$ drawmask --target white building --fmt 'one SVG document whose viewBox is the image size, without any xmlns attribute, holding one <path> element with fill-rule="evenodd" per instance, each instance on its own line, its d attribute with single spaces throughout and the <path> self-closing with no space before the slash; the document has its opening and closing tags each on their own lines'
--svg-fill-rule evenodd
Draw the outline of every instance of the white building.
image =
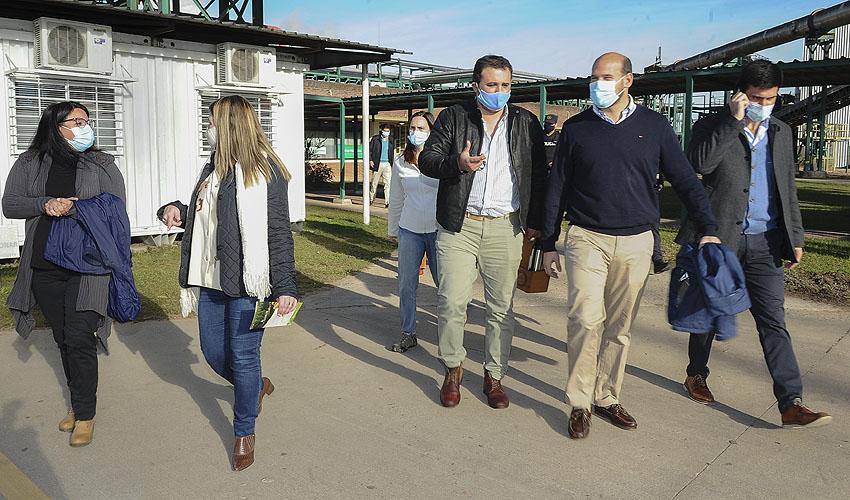
<svg viewBox="0 0 850 500">
<path fill-rule="evenodd" d="M 98 147 L 113 155 L 126 180 L 128 210 L 133 236 L 162 235 L 166 229 L 154 215 L 161 205 L 177 199 L 186 201 L 209 151 L 204 132 L 210 102 L 222 95 L 239 94 L 249 99 L 257 108 L 263 127 L 293 176 L 289 189 L 290 214 L 293 223 L 305 220 L 304 177 L 304 112 L 303 71 L 344 63 L 356 63 L 390 59 L 393 50 L 251 26 L 129 11 L 125 8 L 70 2 L 22 0 L 5 6 L 0 23 L 0 123 L 6 124 L 0 137 L 0 158 L 0 181 L 3 185 L 16 158 L 28 147 L 44 107 L 53 102 L 75 99 L 88 107 L 95 125 Z M 23 240 L 23 222 L 0 218 L 0 246 L 16 251 Z M 274 46 L 286 46 L 286 53 Z"/>
</svg>

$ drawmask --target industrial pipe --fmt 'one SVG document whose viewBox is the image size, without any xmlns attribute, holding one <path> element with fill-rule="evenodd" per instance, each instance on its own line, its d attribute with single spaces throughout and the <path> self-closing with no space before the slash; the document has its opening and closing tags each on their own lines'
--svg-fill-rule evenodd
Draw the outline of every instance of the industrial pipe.
<svg viewBox="0 0 850 500">
<path fill-rule="evenodd" d="M 831 29 L 850 23 L 850 0 L 827 8 L 815 11 L 811 14 L 752 35 L 685 59 L 665 67 L 664 71 L 677 71 L 704 68 L 720 62 L 724 62 L 811 35 L 821 34 Z"/>
</svg>

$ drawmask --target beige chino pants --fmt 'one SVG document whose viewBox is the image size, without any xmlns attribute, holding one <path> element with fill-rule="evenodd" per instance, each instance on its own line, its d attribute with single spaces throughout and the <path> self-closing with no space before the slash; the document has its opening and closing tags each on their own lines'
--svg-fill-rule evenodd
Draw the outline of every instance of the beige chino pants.
<svg viewBox="0 0 850 500">
<path fill-rule="evenodd" d="M 478 221 L 466 217 L 461 231 L 454 233 L 439 228 L 436 243 L 439 266 L 438 309 L 438 326 L 439 344 L 438 355 L 446 367 L 453 368 L 461 365 L 466 357 L 466 351 L 463 345 L 468 306 L 476 279 L 480 274 L 484 285 L 486 313 L 484 365 L 494 379 L 501 379 L 507 368 L 514 327 L 512 306 L 523 242 L 523 234 L 516 213 L 507 218 Z"/>
<path fill-rule="evenodd" d="M 630 344 L 632 322 L 637 314 L 641 298 L 649 273 L 653 248 L 653 237 L 651 231 L 631 236 L 612 236 L 595 232 L 576 226 L 569 226 L 565 247 L 565 269 L 568 282 L 568 322 L 567 326 L 568 378 L 566 386 L 566 403 L 575 408 L 591 409 L 591 404 L 602 406 L 618 405 Z"/>
</svg>

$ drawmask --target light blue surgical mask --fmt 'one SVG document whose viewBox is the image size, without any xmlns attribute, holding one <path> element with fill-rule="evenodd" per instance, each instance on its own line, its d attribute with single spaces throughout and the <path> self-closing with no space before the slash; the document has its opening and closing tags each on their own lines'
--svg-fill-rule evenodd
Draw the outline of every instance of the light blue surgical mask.
<svg viewBox="0 0 850 500">
<path fill-rule="evenodd" d="M 510 92 L 496 92 L 490 93 L 479 89 L 477 99 L 480 104 L 491 111 L 498 111 L 504 108 L 507 104 L 510 98 Z"/>
<path fill-rule="evenodd" d="M 775 105 L 762 105 L 752 102 L 748 106 L 746 110 L 746 114 L 749 119 L 754 122 L 760 122 L 765 120 L 770 117 L 773 109 Z"/>
<path fill-rule="evenodd" d="M 429 136 L 429 132 L 425 131 L 415 130 L 410 130 L 408 137 L 409 142 L 415 146 L 423 146 Z"/>
<path fill-rule="evenodd" d="M 591 82 L 589 86 L 590 90 L 590 97 L 594 105 L 601 109 L 606 109 L 612 106 L 619 98 L 619 96 L 625 91 L 625 87 L 619 92 L 616 91 L 616 84 L 625 77 L 625 75 L 616 81 L 610 80 L 598 80 Z"/>
<path fill-rule="evenodd" d="M 87 124 L 85 126 L 69 128 L 70 127 L 63 127 L 70 130 L 74 135 L 73 139 L 68 139 L 69 144 L 78 152 L 83 152 L 89 149 L 95 143 L 95 135 L 91 126 Z"/>
</svg>

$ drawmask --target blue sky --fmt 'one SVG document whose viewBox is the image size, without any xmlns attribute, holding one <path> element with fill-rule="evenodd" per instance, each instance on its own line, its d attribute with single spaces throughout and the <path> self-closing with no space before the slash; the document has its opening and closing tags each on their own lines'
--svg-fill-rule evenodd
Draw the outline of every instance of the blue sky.
<svg viewBox="0 0 850 500">
<path fill-rule="evenodd" d="M 768 2 L 750 2 L 715 0 L 662 1 L 658 0 L 589 0 L 585 1 L 557 0 L 524 1 L 514 0 L 440 0 L 391 2 L 372 0 L 265 0 L 265 21 L 285 29 L 375 44 L 414 52 L 404 58 L 454 66 L 471 67 L 477 57 L 489 53 L 501 54 L 509 58 L 516 69 L 556 76 L 583 76 L 589 73 L 593 59 L 601 53 L 612 50 L 622 52 L 631 58 L 637 71 L 654 62 L 658 46 L 662 46 L 664 62 L 669 63 L 834 4 L 838 0 L 772 0 Z M 802 57 L 802 41 L 761 52 L 775 61 Z"/>
</svg>

